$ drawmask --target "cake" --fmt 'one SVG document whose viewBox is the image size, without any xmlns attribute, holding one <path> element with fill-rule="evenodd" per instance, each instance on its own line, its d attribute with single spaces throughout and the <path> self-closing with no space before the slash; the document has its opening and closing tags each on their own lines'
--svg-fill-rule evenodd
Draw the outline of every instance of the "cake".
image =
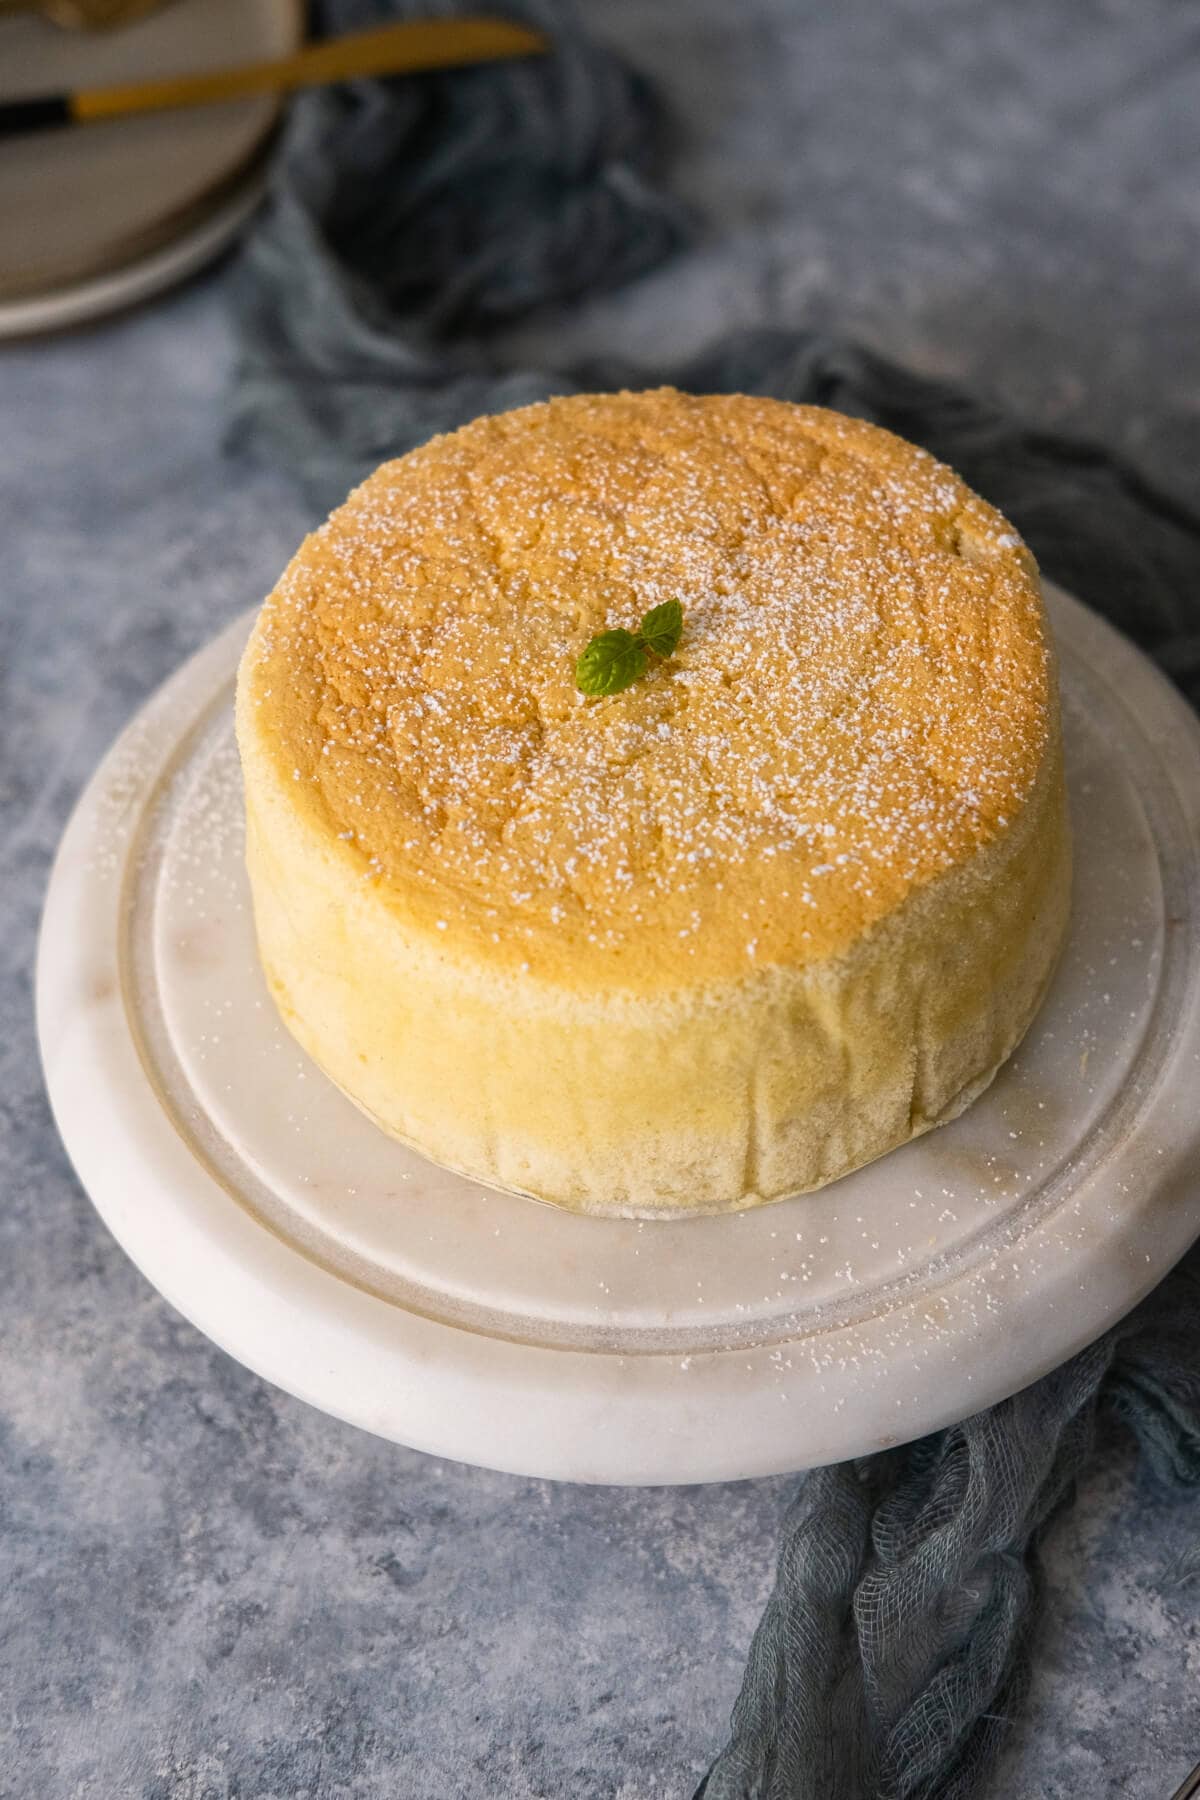
<svg viewBox="0 0 1200 1800">
<path fill-rule="evenodd" d="M 962 1111 L 1019 1043 L 1042 999 L 1065 933 L 1070 871 L 1055 662 L 1034 560 L 1007 521 L 935 458 L 877 427 L 822 409 L 742 396 L 694 397 L 666 390 L 569 397 L 478 420 L 381 467 L 301 547 L 259 615 L 240 666 L 236 721 L 245 782 L 248 867 L 262 967 L 283 1021 L 316 1063 L 386 1132 L 473 1179 L 584 1212 L 649 1216 L 739 1210 L 820 1187 Z M 578 659 L 598 633 L 625 630 L 672 601 L 683 608 L 680 641 L 647 653 L 623 690 L 591 697 L 576 685 Z"/>
</svg>

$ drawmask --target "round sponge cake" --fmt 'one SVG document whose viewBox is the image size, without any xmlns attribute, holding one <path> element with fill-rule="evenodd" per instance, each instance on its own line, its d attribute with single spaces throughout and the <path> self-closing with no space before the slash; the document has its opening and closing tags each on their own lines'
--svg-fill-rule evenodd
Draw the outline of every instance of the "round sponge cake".
<svg viewBox="0 0 1200 1800">
<path fill-rule="evenodd" d="M 283 1018 L 303 1047 L 382 1128 L 469 1176 L 582 1211 L 645 1214 L 734 1210 L 820 1186 L 962 1110 L 1016 1046 L 1039 1004 L 1066 930 L 1070 863 L 1054 660 L 1033 559 L 1006 521 L 934 458 L 878 428 L 825 410 L 742 396 L 694 397 L 662 391 L 572 397 L 477 421 L 382 467 L 303 545 L 262 610 L 240 668 L 237 720 L 247 799 L 248 861 L 262 964 Z M 621 693 L 588 699 L 575 686 L 575 660 L 591 638 L 669 599 L 683 603 L 682 641 Z"/>
</svg>

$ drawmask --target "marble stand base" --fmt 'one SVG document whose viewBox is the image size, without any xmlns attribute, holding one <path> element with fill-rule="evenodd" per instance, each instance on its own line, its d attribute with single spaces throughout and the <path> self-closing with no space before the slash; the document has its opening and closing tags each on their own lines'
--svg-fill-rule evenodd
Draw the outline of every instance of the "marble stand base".
<svg viewBox="0 0 1200 1800">
<path fill-rule="evenodd" d="M 1077 861 L 1073 933 L 1050 994 L 1026 1042 L 984 1095 L 959 1119 L 821 1192 L 742 1215 L 662 1222 L 584 1219 L 470 1183 L 387 1139 L 329 1084 L 281 1028 L 258 971 L 243 864 L 240 790 L 231 714 L 232 676 L 250 621 L 239 621 L 180 671 L 133 721 L 97 772 L 67 828 L 46 901 L 38 971 L 39 1036 L 55 1117 L 82 1182 L 115 1236 L 154 1285 L 196 1325 L 260 1375 L 332 1414 L 425 1451 L 524 1474 L 609 1483 L 695 1482 L 761 1475 L 847 1458 L 923 1434 L 1017 1390 L 1094 1338 L 1154 1285 L 1200 1232 L 1200 725 L 1139 652 L 1074 601 L 1055 592 Z"/>
</svg>

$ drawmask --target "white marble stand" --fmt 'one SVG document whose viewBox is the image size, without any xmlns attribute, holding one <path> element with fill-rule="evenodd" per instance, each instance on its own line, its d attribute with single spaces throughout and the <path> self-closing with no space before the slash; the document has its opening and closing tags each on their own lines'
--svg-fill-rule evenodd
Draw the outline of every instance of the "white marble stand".
<svg viewBox="0 0 1200 1800">
<path fill-rule="evenodd" d="M 261 1375 L 333 1414 L 423 1450 L 516 1472 L 604 1483 L 692 1482 L 763 1474 L 846 1458 L 924 1433 L 1015 1391 L 1095 1337 L 1163 1276 L 1200 1230 L 1200 725 L 1144 658 L 1078 603 L 1055 593 L 1077 850 L 1076 904 L 1070 945 L 1044 1009 L 1020 1052 L 963 1118 L 817 1194 L 735 1217 L 652 1223 L 583 1219 L 469 1183 L 387 1140 L 324 1079 L 280 1027 L 257 969 L 241 854 L 240 790 L 231 719 L 231 678 L 249 621 L 241 620 L 177 674 L 127 729 L 83 795 L 62 844 L 46 904 L 38 974 L 39 1033 L 56 1119 L 81 1179 L 108 1225 L 149 1279 L 195 1324 Z"/>
</svg>

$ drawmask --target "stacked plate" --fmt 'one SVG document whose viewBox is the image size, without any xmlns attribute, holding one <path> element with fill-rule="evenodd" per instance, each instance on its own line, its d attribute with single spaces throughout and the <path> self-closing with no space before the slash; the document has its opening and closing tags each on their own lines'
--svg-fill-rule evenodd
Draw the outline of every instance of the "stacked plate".
<svg viewBox="0 0 1200 1800">
<path fill-rule="evenodd" d="M 262 98 L 75 127 L 6 141 L 0 163 L 0 337 L 72 325 L 151 295 L 199 267 L 232 239 L 262 197 L 267 159 L 279 117 L 279 101 Z M 67 31 L 34 14 L 0 17 L 0 99 L 228 66 L 285 55 L 303 38 L 302 0 L 174 0 L 163 7 L 109 31 Z"/>
</svg>

